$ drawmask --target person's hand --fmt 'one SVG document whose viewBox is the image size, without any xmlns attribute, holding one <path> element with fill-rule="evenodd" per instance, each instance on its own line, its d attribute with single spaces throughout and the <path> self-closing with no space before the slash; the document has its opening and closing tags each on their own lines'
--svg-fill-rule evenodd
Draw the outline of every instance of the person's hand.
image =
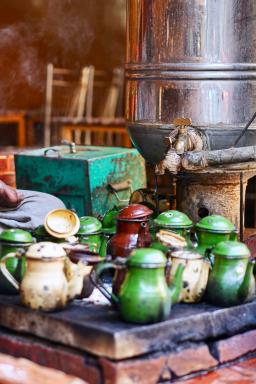
<svg viewBox="0 0 256 384">
<path fill-rule="evenodd" d="M 2 181 L 0 179 L 0 206 L 8 208 L 14 208 L 18 206 L 19 204 L 23 199 L 23 198 L 22 194 L 15 189 L 7 185 Z"/>
</svg>

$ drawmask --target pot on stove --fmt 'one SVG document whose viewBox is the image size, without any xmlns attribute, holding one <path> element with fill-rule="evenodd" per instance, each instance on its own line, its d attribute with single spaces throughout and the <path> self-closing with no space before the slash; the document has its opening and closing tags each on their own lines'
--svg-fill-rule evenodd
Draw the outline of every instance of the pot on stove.
<svg viewBox="0 0 256 384">
<path fill-rule="evenodd" d="M 76 265 L 71 262 L 68 258 L 65 251 L 61 245 L 49 242 L 41 242 L 30 246 L 25 254 L 26 266 L 26 271 L 20 284 L 6 268 L 6 262 L 13 257 L 19 259 L 24 256 L 23 252 L 10 253 L 4 256 L 0 262 L 0 267 L 1 271 L 6 278 L 20 294 L 22 304 L 32 309 L 40 309 L 46 311 L 50 311 L 65 307 L 68 301 L 80 295 L 82 290 L 84 276 L 87 272 L 84 264 L 80 262 Z"/>
<path fill-rule="evenodd" d="M 216 245 L 220 242 L 228 240 L 237 240 L 237 231 L 234 224 L 231 221 L 224 217 L 219 215 L 210 215 L 212 216 L 207 216 L 203 218 L 196 224 L 195 229 L 195 235 L 197 243 L 196 251 L 205 256 L 205 252 L 208 252 Z"/>
<path fill-rule="evenodd" d="M 131 204 L 121 210 L 117 217 L 117 233 L 109 240 L 107 248 L 107 253 L 111 255 L 113 259 L 120 257 L 128 257 L 134 248 L 141 248 L 148 247 L 151 242 L 151 237 L 149 227 L 149 219 L 153 212 L 152 210 L 145 206 L 140 204 Z M 117 271 L 114 278 L 113 291 L 117 294 L 121 285 L 125 275 L 125 270 Z"/>
<path fill-rule="evenodd" d="M 155 231 L 164 230 L 174 232 L 185 238 L 189 247 L 190 244 L 190 231 L 193 225 L 193 223 L 187 215 L 179 211 L 173 210 L 170 210 L 160 213 L 154 221 Z M 160 242 L 155 239 L 151 245 L 152 248 L 159 249 L 167 253 L 168 248 L 163 246 Z"/>
<path fill-rule="evenodd" d="M 214 305 L 224 306 L 229 306 L 242 304 L 243 302 L 252 300 L 255 296 L 255 280 L 253 274 L 253 268 L 255 264 L 255 260 L 251 259 L 250 251 L 246 245 L 237 241 L 223 241 L 216 245 L 212 252 L 214 256 L 214 263 L 210 272 L 206 294 L 206 300 Z"/>
<path fill-rule="evenodd" d="M 19 229 L 8 229 L 3 231 L 0 235 L 0 257 L 3 258 L 7 254 L 11 252 L 15 252 L 19 249 L 26 250 L 29 246 L 35 242 L 35 241 L 30 232 Z M 20 282 L 26 270 L 26 265 L 24 257 L 17 259 L 16 257 L 12 257 L 7 260 L 6 266 L 9 272 Z M 0 293 L 9 294 L 16 294 L 17 292 L 1 272 L 0 273 Z"/>
<path fill-rule="evenodd" d="M 117 259 L 112 263 L 103 263 L 97 266 L 92 273 L 91 278 L 96 287 L 100 290 L 105 297 L 117 307 L 123 320 L 129 322 L 142 324 L 153 323 L 165 320 L 169 317 L 171 310 L 171 306 L 177 302 L 182 285 L 182 274 L 184 269 L 184 265 L 179 265 L 174 275 L 172 286 L 168 287 L 166 282 L 165 275 L 166 257 L 161 251 L 148 248 L 141 248 L 133 251 L 128 258 L 123 258 L 121 262 Z M 103 272 L 109 269 L 122 270 L 122 267 L 126 272 L 126 278 L 122 283 L 118 294 L 110 293 L 103 285 L 100 276 Z"/>
<path fill-rule="evenodd" d="M 80 218 L 80 227 L 77 235 L 79 239 L 79 243 L 82 244 L 87 245 L 89 250 L 92 252 L 97 253 L 104 257 L 106 254 L 106 239 L 102 231 L 102 223 L 96 218 L 92 216 L 84 216 Z"/>
</svg>

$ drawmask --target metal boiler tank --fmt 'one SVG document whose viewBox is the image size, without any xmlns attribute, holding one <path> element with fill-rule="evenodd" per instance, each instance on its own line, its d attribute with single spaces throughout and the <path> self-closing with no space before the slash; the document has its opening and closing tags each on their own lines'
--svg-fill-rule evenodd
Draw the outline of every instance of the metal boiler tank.
<svg viewBox="0 0 256 384">
<path fill-rule="evenodd" d="M 168 135 L 173 119 L 180 116 L 191 117 L 193 125 L 202 128 L 206 134 L 209 149 L 228 148 L 238 135 L 240 129 L 244 126 L 256 109 L 256 26 L 256 0 L 127 0 L 127 63 L 126 68 L 127 90 L 127 103 L 126 107 L 128 130 L 135 145 L 146 159 L 151 163 L 156 163 L 163 157 L 164 147 L 163 138 Z M 256 126 L 252 126 L 240 143 L 241 146 L 256 143 Z"/>
<path fill-rule="evenodd" d="M 192 119 L 192 125 L 198 128 L 204 135 L 207 148 L 211 150 L 230 148 L 247 122 L 256 110 L 256 23 L 256 0 L 127 0 L 126 110 L 127 126 L 134 145 L 149 163 L 155 164 L 164 158 L 166 149 L 164 139 L 170 132 L 173 127 L 171 123 L 175 118 L 184 116 Z M 189 175 L 190 178 L 178 178 L 177 189 L 178 207 L 188 212 L 195 221 L 200 218 L 199 212 L 226 213 L 239 227 L 239 196 L 239 179 L 241 183 L 241 171 L 237 169 L 227 175 L 221 171 L 211 174 Z M 254 122 L 239 142 L 239 146 L 256 145 L 256 126 Z M 254 173 L 243 174 L 243 193 L 248 179 Z M 188 197 L 194 194 L 200 184 L 201 195 Z M 224 201 L 217 197 L 225 190 Z M 234 202 L 229 203 L 229 194 Z M 229 183 L 227 190 L 224 184 Z"/>
</svg>

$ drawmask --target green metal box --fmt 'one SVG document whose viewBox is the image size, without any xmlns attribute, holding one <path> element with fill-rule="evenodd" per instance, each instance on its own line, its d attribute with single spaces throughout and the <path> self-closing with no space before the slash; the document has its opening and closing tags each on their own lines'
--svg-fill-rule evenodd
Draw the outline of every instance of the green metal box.
<svg viewBox="0 0 256 384">
<path fill-rule="evenodd" d="M 15 155 L 16 178 L 17 188 L 44 192 L 52 194 L 60 198 L 65 204 L 67 208 L 75 209 L 79 216 L 88 215 L 102 215 L 107 210 L 113 207 L 114 205 L 127 204 L 131 192 L 139 188 L 145 187 L 146 183 L 145 162 L 136 149 L 131 149 L 112 147 L 76 146 L 76 153 L 71 153 L 72 148 L 65 145 L 28 151 L 21 153 Z"/>
</svg>

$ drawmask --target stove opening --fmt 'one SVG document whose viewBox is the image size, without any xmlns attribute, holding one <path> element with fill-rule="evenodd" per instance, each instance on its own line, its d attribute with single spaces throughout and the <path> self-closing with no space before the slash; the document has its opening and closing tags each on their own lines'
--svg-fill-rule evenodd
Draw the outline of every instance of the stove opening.
<svg viewBox="0 0 256 384">
<path fill-rule="evenodd" d="M 198 210 L 198 215 L 200 218 L 200 219 L 205 217 L 209 215 L 209 210 L 205 207 L 200 207 Z"/>
</svg>

